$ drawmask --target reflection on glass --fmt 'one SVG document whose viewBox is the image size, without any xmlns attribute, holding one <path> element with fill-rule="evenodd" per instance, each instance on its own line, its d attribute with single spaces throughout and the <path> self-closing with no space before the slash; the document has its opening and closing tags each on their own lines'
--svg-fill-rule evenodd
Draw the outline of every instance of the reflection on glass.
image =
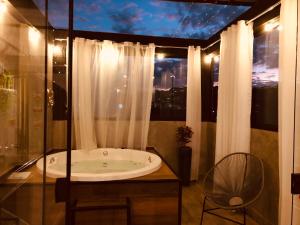
<svg viewBox="0 0 300 225">
<path fill-rule="evenodd" d="M 32 224 L 41 225 L 42 219 L 42 175 L 36 180 L 33 175 L 33 167 L 29 167 L 30 162 L 43 155 L 44 137 L 44 120 L 45 62 L 45 30 L 41 29 L 44 25 L 44 19 L 38 9 L 28 3 L 24 3 L 25 8 L 18 8 L 15 1 L 10 2 L 5 0 L 0 1 L 0 115 L 0 123 L 1 127 L 0 132 L 0 224 Z"/>
</svg>

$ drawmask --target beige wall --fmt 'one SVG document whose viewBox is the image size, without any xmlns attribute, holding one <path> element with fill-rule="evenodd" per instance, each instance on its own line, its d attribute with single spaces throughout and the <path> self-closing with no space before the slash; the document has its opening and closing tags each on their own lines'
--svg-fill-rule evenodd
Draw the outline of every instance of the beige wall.
<svg viewBox="0 0 300 225">
<path fill-rule="evenodd" d="M 251 134 L 251 153 L 257 156 L 263 160 L 265 172 L 265 186 L 261 198 L 256 202 L 254 206 L 250 208 L 249 213 L 253 215 L 253 218 L 256 218 L 261 225 L 274 225 L 278 224 L 277 222 L 278 210 L 279 188 L 279 171 L 278 154 L 279 156 L 278 147 L 278 133 L 264 130 L 252 129 Z"/>
<path fill-rule="evenodd" d="M 150 123 L 148 139 L 148 146 L 152 146 L 156 148 L 159 153 L 160 153 L 173 169 L 177 172 L 178 168 L 178 155 L 176 139 L 176 129 L 180 126 L 185 125 L 185 121 L 151 121 Z M 212 124 L 207 122 L 202 122 L 201 139 L 201 146 L 200 171 L 200 175 L 204 175 L 209 168 L 213 165 L 213 154 L 215 135 L 215 128 Z"/>
</svg>

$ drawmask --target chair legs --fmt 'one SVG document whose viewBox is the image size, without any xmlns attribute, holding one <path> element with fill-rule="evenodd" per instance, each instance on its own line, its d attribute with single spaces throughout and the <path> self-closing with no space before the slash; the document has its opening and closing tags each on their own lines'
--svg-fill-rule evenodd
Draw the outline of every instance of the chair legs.
<svg viewBox="0 0 300 225">
<path fill-rule="evenodd" d="M 246 225 L 246 208 L 243 208 L 244 221 L 244 225 Z"/>
<path fill-rule="evenodd" d="M 206 196 L 205 195 L 203 203 L 202 210 L 201 218 L 200 225 L 202 225 L 203 221 L 204 214 L 205 210 Z"/>
<path fill-rule="evenodd" d="M 207 198 L 205 195 L 202 208 L 202 212 L 200 221 L 200 225 L 204 224 L 203 223 L 204 215 L 204 213 L 206 213 L 216 216 L 220 218 L 231 222 L 234 223 L 241 225 L 246 225 L 246 208 L 242 208 L 243 214 L 243 223 L 242 223 L 238 221 L 232 220 L 234 219 L 228 218 L 226 217 L 213 212 L 212 211 L 219 209 L 223 209 L 221 208 L 215 208 L 205 209 L 205 207 Z"/>
</svg>

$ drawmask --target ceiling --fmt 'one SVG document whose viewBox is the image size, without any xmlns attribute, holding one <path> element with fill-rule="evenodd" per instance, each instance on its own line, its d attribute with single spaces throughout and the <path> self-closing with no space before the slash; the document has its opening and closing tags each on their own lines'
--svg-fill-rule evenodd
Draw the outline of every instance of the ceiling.
<svg viewBox="0 0 300 225">
<path fill-rule="evenodd" d="M 244 13 L 249 10 L 253 0 L 226 0 L 218 1 L 214 0 L 198 1 L 168 1 L 154 0 L 150 1 L 132 0 L 74 0 L 74 29 L 77 30 L 109 33 L 139 35 L 158 37 L 167 37 L 189 39 L 207 40 L 225 27 Z M 67 28 L 68 20 L 68 0 L 53 0 L 49 2 L 49 20 L 53 27 L 62 29 Z M 44 0 L 33 0 L 42 9 Z"/>
</svg>

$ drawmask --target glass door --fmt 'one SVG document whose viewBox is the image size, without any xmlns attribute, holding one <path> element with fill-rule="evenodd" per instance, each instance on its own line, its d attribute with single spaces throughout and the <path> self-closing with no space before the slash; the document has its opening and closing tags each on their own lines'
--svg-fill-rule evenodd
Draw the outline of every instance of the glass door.
<svg viewBox="0 0 300 225">
<path fill-rule="evenodd" d="M 46 90 L 45 86 L 46 76 L 46 47 L 47 43 L 46 34 L 46 22 L 44 14 L 38 7 L 34 1 L 18 1 L 0 0 L 0 122 L 1 126 L 0 133 L 0 224 L 22 224 L 39 225 L 43 224 L 43 176 L 39 175 L 35 165 L 36 161 L 43 157 L 44 151 L 46 145 L 44 133 L 46 126 L 45 117 L 46 113 L 45 106 L 45 96 Z M 44 0 L 39 0 L 39 4 L 45 5 Z"/>
</svg>

